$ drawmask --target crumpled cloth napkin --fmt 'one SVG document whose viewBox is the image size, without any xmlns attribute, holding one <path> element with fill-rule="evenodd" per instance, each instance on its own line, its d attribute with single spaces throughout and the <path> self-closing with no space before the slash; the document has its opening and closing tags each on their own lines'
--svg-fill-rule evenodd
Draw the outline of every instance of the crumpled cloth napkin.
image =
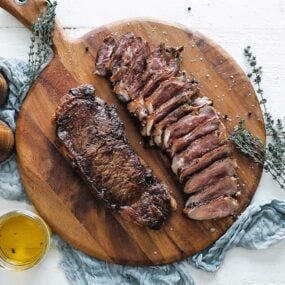
<svg viewBox="0 0 285 285">
<path fill-rule="evenodd" d="M 195 283 L 190 272 L 190 265 L 194 266 L 203 270 L 212 272 L 217 270 L 223 261 L 228 250 L 235 246 L 251 249 L 257 249 L 266 248 L 285 238 L 285 202 L 274 200 L 264 205 L 251 205 L 246 210 L 223 236 L 210 247 L 202 252 L 182 261 L 163 266 L 135 267 L 116 265 L 97 260 L 73 248 L 56 236 L 53 237 L 53 242 L 62 253 L 62 260 L 60 265 L 70 283 L 76 285 L 118 285 L 187 285 L 194 285 Z M 9 99 L 5 106 L 0 109 L 0 119 L 3 120 L 15 130 L 16 125 L 16 121 L 20 104 L 26 95 L 29 88 L 26 78 L 25 71 L 28 67 L 24 62 L 17 60 L 10 60 L 0 59 L 0 71 L 4 73 L 9 81 Z M 0 165 L 0 196 L 5 199 L 14 200 L 24 200 L 28 202 L 28 199 L 21 184 L 15 158 L 15 153 L 9 159 Z"/>
</svg>

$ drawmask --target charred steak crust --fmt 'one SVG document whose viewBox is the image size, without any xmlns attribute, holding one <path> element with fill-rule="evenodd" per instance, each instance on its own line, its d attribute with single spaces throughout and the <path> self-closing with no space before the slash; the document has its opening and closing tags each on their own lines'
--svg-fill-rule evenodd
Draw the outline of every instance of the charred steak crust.
<svg viewBox="0 0 285 285">
<path fill-rule="evenodd" d="M 228 141 L 225 127 L 211 101 L 208 97 L 199 97 L 199 84 L 193 77 L 188 75 L 185 71 L 181 71 L 181 53 L 184 48 L 168 48 L 162 43 L 152 49 L 141 37 L 137 37 L 132 33 L 127 33 L 117 40 L 108 38 L 104 41 L 97 55 L 96 68 L 96 73 L 101 76 L 108 76 L 113 86 L 115 77 L 117 81 L 113 91 L 120 100 L 126 103 L 128 111 L 140 122 L 141 134 L 149 140 L 150 144 L 156 145 L 169 159 L 173 171 L 184 187 L 184 192 L 190 196 L 183 212 L 190 218 L 202 220 L 223 217 L 234 214 L 238 207 L 238 203 L 235 197 L 238 190 L 238 183 L 236 177 L 236 164 L 232 157 L 231 147 Z M 118 65 L 128 76 L 129 80 L 121 79 L 117 74 Z M 105 64 L 107 68 L 102 72 L 102 63 L 106 62 L 109 57 L 109 63 Z M 115 41 L 114 56 L 110 52 L 113 48 Z M 114 60 L 117 68 L 114 74 Z"/>
<path fill-rule="evenodd" d="M 160 182 L 158 178 L 153 175 L 151 170 L 144 165 L 143 162 L 128 143 L 124 127 L 120 120 L 115 107 L 107 104 L 101 99 L 95 95 L 95 90 L 93 86 L 89 85 L 84 85 L 71 89 L 68 94 L 63 97 L 56 110 L 56 125 L 57 145 L 64 156 L 78 173 L 88 186 L 97 199 L 104 201 L 107 207 L 118 212 L 125 219 L 140 225 L 152 228 L 160 228 L 169 215 L 175 202 L 173 200 L 166 185 Z"/>
</svg>

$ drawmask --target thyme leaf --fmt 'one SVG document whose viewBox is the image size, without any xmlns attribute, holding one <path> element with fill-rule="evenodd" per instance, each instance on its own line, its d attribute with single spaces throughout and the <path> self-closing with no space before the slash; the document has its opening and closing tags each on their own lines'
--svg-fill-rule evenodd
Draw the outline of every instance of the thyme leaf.
<svg viewBox="0 0 285 285">
<path fill-rule="evenodd" d="M 31 25 L 32 32 L 30 48 L 28 56 L 28 68 L 27 75 L 29 79 L 29 84 L 32 84 L 38 77 L 43 67 L 49 60 L 52 54 L 53 37 L 53 33 L 55 24 L 55 10 L 58 2 L 51 2 L 50 0 L 46 0 L 46 11 L 40 13 L 36 22 Z"/>
</svg>

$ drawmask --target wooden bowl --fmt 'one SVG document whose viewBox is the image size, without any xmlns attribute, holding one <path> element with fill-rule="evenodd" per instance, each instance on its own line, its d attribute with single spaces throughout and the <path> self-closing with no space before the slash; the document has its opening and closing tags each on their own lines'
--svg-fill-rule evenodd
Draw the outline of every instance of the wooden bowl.
<svg viewBox="0 0 285 285">
<path fill-rule="evenodd" d="M 12 130 L 7 124 L 2 121 L 0 121 L 0 162 L 2 162 L 6 160 L 11 154 L 14 148 L 14 134 Z"/>
<path fill-rule="evenodd" d="M 0 107 L 5 104 L 8 94 L 8 85 L 7 81 L 4 76 L 0 73 Z"/>
</svg>

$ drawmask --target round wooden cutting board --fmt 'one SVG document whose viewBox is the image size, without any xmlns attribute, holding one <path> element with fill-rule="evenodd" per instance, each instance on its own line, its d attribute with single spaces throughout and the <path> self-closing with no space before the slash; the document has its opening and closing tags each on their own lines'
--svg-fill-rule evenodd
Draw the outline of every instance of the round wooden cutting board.
<svg viewBox="0 0 285 285">
<path fill-rule="evenodd" d="M 130 31 L 142 37 L 153 46 L 163 42 L 170 46 L 184 46 L 183 59 L 183 67 L 188 73 L 192 73 L 201 83 L 201 95 L 206 95 L 212 99 L 217 110 L 229 118 L 224 122 L 229 133 L 242 117 L 246 119 L 246 127 L 264 141 L 265 137 L 264 124 L 256 95 L 247 77 L 238 65 L 223 49 L 203 35 L 180 26 L 143 19 L 138 19 L 111 24 L 99 28 L 74 41 L 66 38 L 57 23 L 54 38 L 55 57 L 41 75 L 30 91 L 21 109 L 17 123 L 16 142 L 19 166 L 23 184 L 32 202 L 40 214 L 57 234 L 70 244 L 92 256 L 104 260 L 121 264 L 140 265 L 162 264 L 180 260 L 203 250 L 219 238 L 230 226 L 234 221 L 234 217 L 207 221 L 196 221 L 188 219 L 181 214 L 184 203 L 181 186 L 176 181 L 168 167 L 164 164 L 156 148 L 145 149 L 141 143 L 142 139 L 132 119 L 112 92 L 107 80 L 94 75 L 94 63 L 97 51 L 104 37 L 110 34 L 117 36 Z M 108 102 L 116 105 L 121 119 L 125 124 L 129 142 L 140 156 L 147 162 L 154 171 L 172 190 L 178 202 L 178 209 L 170 218 L 161 230 L 157 231 L 139 227 L 123 220 L 117 215 L 105 209 L 103 204 L 95 200 L 79 177 L 74 172 L 55 147 L 55 126 L 53 118 L 56 107 L 60 99 L 69 89 L 83 83 L 94 84 L 98 95 Z M 240 213 L 245 209 L 255 192 L 261 175 L 262 169 L 251 162 L 249 158 L 236 151 L 234 155 L 238 163 L 238 174 L 242 191 L 240 199 Z M 17 6 L 13 0 L 1 0 L 0 5 L 28 26 L 34 21 L 39 11 L 44 8 L 44 0 L 30 0 L 27 5 Z"/>
</svg>

